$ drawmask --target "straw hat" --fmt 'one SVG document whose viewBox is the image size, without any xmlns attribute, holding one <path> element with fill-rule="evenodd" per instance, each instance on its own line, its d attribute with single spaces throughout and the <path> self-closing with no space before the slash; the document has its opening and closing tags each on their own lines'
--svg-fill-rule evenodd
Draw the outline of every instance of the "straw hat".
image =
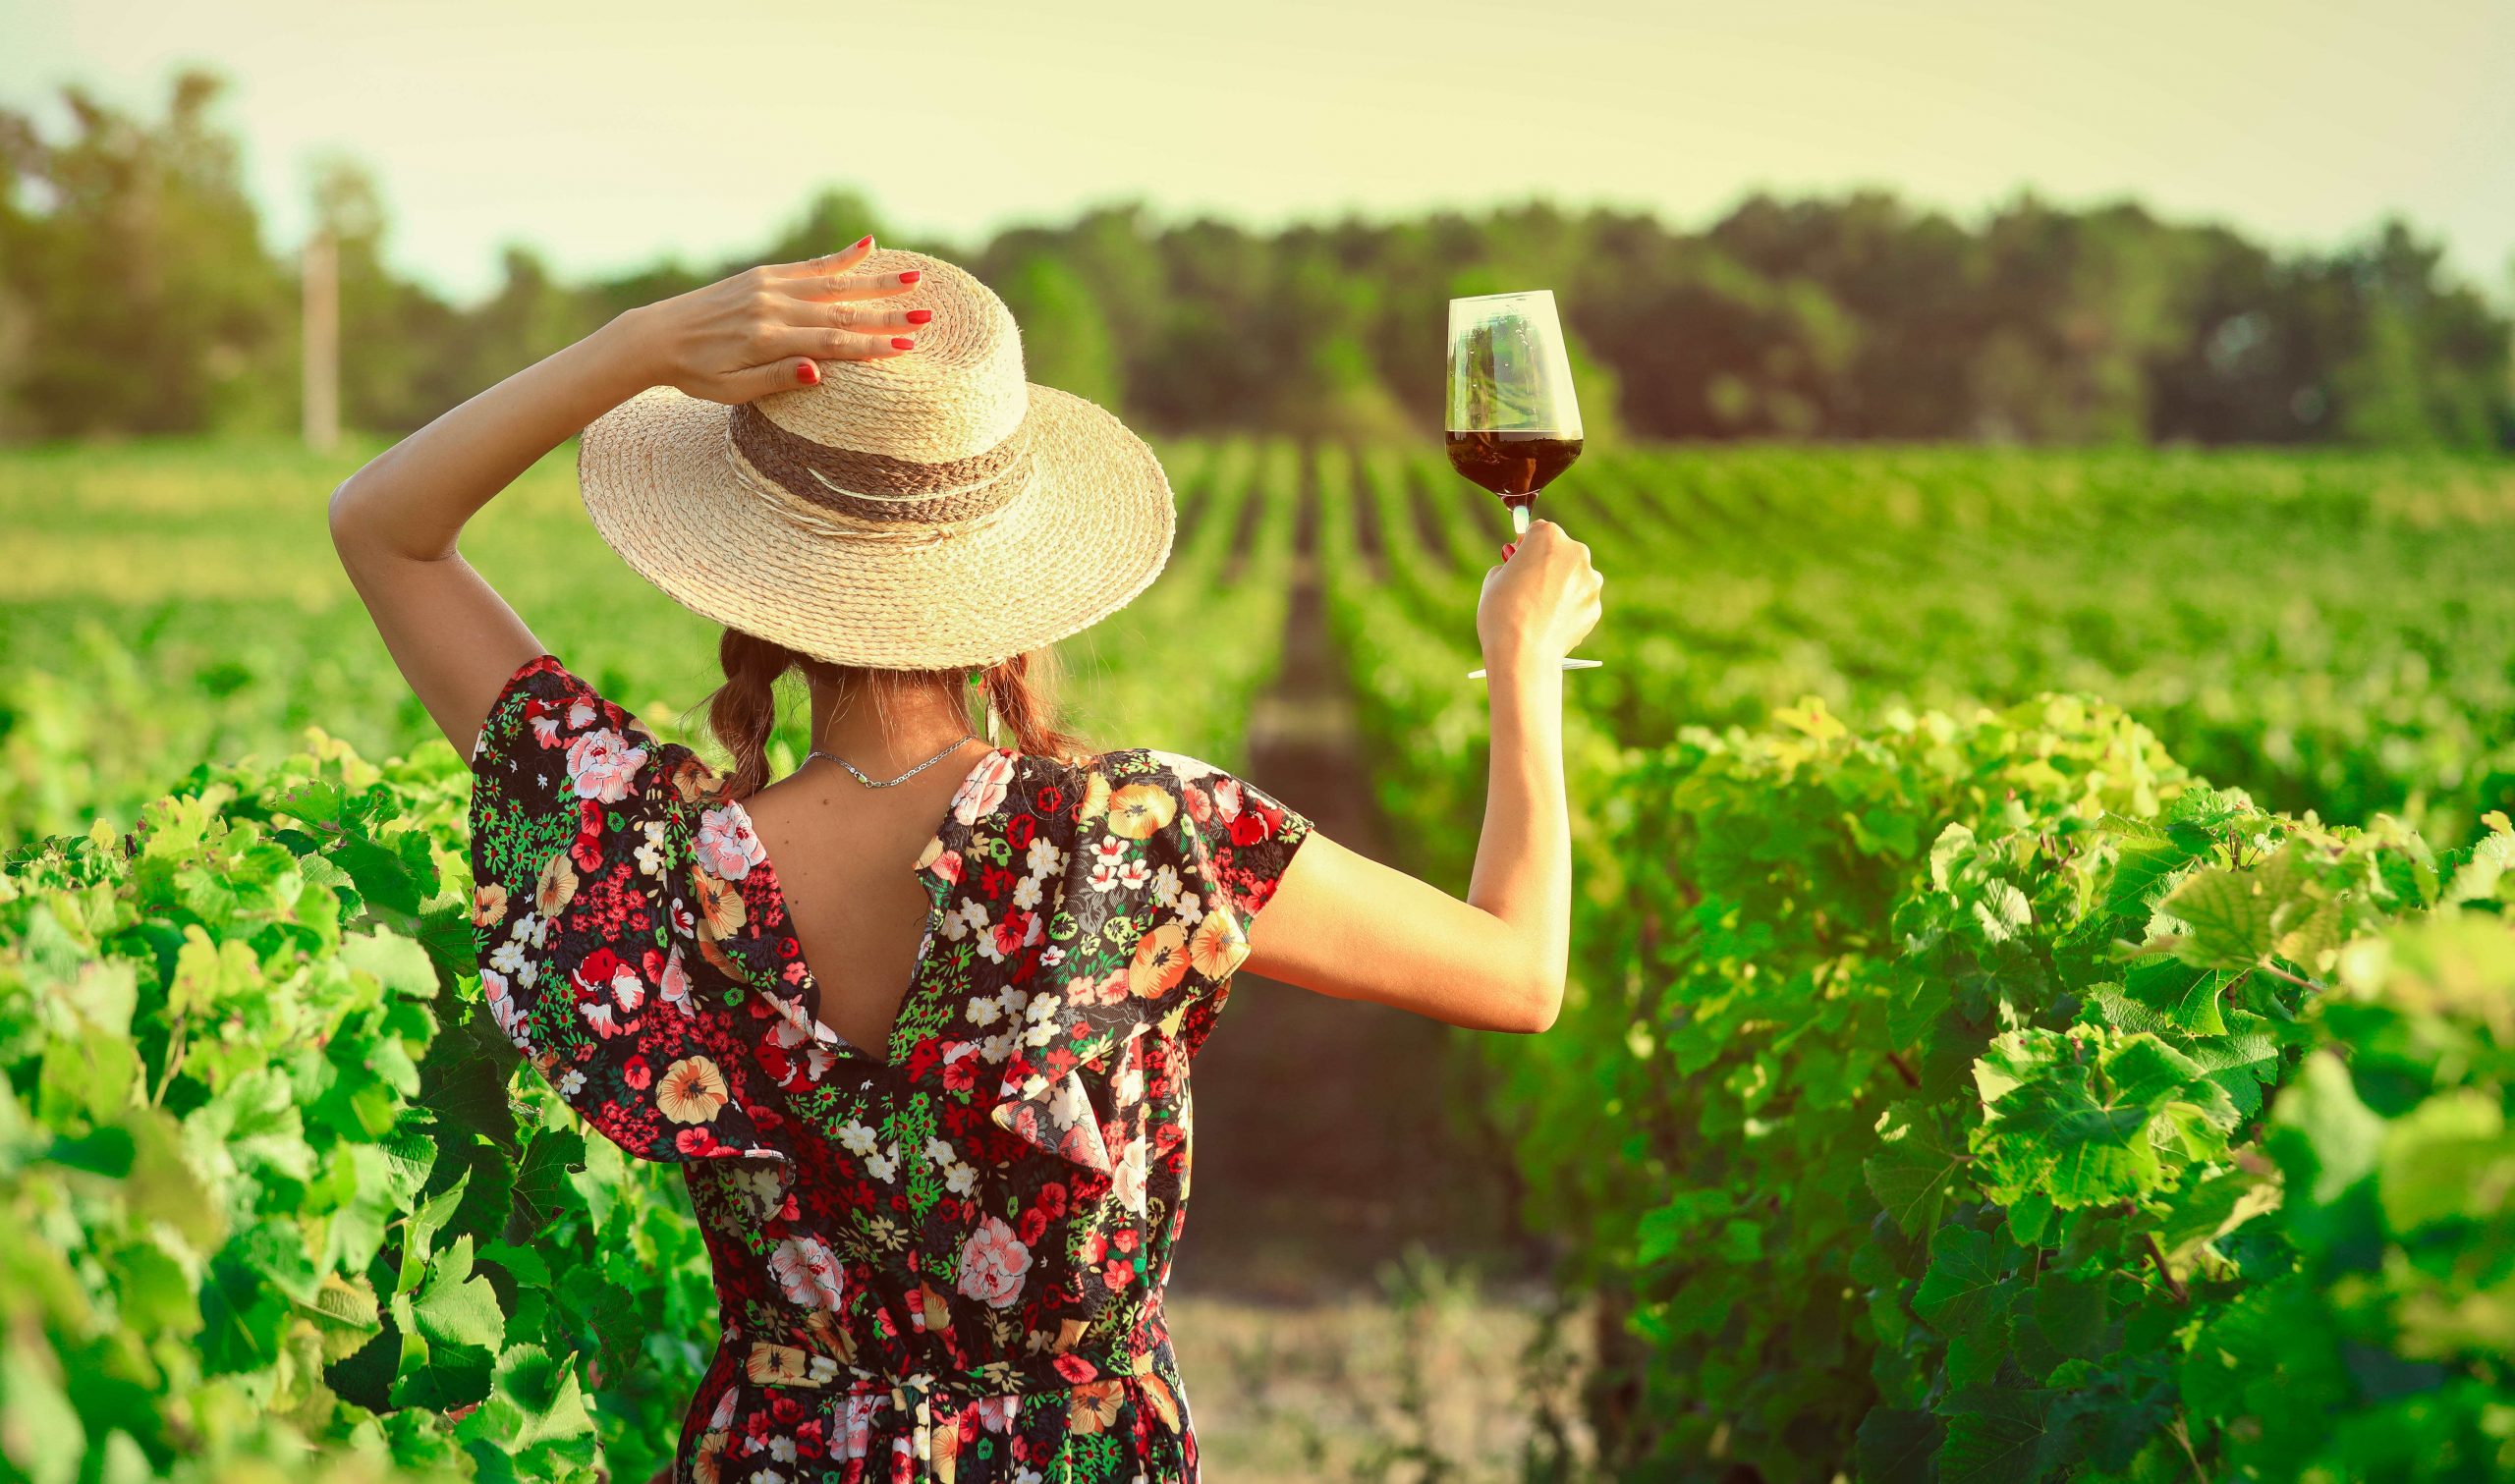
<svg viewBox="0 0 2515 1484">
<path fill-rule="evenodd" d="M 830 662 L 892 669 L 985 666 L 1073 633 L 1117 610 L 1147 586 L 1167 560 L 1176 524 L 1172 492 L 1152 451 L 1110 413 L 1082 398 L 1026 382 L 1017 325 L 1003 302 L 963 269 L 922 254 L 881 248 L 859 271 L 922 270 L 919 284 L 882 306 L 934 310 L 911 353 L 880 360 L 820 362 L 821 381 L 733 408 L 661 386 L 637 395 L 585 429 L 578 463 L 582 496 L 599 534 L 634 570 L 697 614 Z"/>
</svg>

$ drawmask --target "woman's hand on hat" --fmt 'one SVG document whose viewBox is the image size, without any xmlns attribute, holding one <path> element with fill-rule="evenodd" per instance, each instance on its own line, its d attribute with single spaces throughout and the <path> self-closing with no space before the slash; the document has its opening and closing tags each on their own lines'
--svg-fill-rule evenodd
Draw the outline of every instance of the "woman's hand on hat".
<svg viewBox="0 0 2515 1484">
<path fill-rule="evenodd" d="M 815 258 L 750 268 L 710 285 L 629 311 L 615 321 L 650 385 L 672 385 L 688 395 L 734 406 L 819 381 L 819 360 L 871 360 L 911 353 L 916 330 L 932 318 L 929 310 L 896 308 L 879 302 L 912 292 L 918 272 L 855 272 L 874 248 L 870 235 L 843 250 Z"/>
</svg>

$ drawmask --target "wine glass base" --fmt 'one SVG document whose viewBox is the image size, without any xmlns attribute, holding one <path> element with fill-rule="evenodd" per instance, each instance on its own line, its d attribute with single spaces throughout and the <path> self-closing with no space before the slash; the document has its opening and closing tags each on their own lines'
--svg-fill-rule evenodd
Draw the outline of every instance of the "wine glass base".
<svg viewBox="0 0 2515 1484">
<path fill-rule="evenodd" d="M 1602 661 L 1593 659 L 1567 657 L 1560 661 L 1560 668 L 1564 670 L 1583 668 L 1596 668 L 1602 666 Z M 1469 679 L 1486 678 L 1487 671 L 1481 667 L 1468 673 Z"/>
</svg>

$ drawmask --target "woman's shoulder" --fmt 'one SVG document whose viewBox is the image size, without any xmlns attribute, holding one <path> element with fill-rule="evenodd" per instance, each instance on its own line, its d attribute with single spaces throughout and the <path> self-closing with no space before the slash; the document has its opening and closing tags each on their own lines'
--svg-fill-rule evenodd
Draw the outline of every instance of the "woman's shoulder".
<svg viewBox="0 0 2515 1484">
<path fill-rule="evenodd" d="M 1113 748 L 1080 756 L 1069 763 L 1079 777 L 1094 775 L 1113 781 L 1137 781 L 1154 776 L 1183 785 L 1224 772 L 1218 766 L 1194 756 L 1150 746 L 1130 746 Z"/>
<path fill-rule="evenodd" d="M 1132 789 L 1138 797 L 1150 790 L 1163 793 L 1182 804 L 1209 797 L 1214 787 L 1236 785 L 1238 781 L 1227 770 L 1200 757 L 1150 746 L 1127 746 L 1107 749 L 1048 763 L 1049 776 L 1079 807 L 1077 818 L 1088 821 L 1101 816 L 1111 797 Z"/>
<path fill-rule="evenodd" d="M 518 803 L 572 804 L 588 816 L 636 801 L 671 806 L 723 803 L 729 780 L 686 744 L 662 741 L 643 721 L 555 656 L 545 653 L 525 662 L 511 674 L 492 703 L 470 758 L 475 776 Z"/>
<path fill-rule="evenodd" d="M 1311 822 L 1299 809 L 1235 771 L 1199 756 L 1151 746 L 1130 746 L 1090 754 L 1058 766 L 1065 771 L 1055 782 L 1072 801 L 1069 817 L 1079 834 L 1092 830 L 1142 840 L 1160 834 L 1199 853 L 1210 848 L 1250 847 L 1272 839 L 1294 844 L 1311 830 Z"/>
</svg>

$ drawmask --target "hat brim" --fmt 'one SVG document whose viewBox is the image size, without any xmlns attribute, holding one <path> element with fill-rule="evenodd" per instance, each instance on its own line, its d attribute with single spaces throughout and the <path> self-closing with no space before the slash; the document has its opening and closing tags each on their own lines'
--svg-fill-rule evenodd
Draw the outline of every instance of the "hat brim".
<svg viewBox="0 0 2515 1484">
<path fill-rule="evenodd" d="M 1034 384 L 1027 414 L 1036 472 L 996 520 L 928 543 L 844 540 L 795 522 L 739 477 L 726 453 L 729 407 L 665 387 L 649 388 L 587 427 L 578 454 L 581 494 L 597 532 L 630 567 L 676 601 L 703 617 L 833 663 L 898 670 L 988 665 L 1078 632 L 1120 609 L 1148 586 L 1168 559 L 1175 531 L 1174 496 L 1151 449 L 1108 412 L 1079 397 Z"/>
</svg>

